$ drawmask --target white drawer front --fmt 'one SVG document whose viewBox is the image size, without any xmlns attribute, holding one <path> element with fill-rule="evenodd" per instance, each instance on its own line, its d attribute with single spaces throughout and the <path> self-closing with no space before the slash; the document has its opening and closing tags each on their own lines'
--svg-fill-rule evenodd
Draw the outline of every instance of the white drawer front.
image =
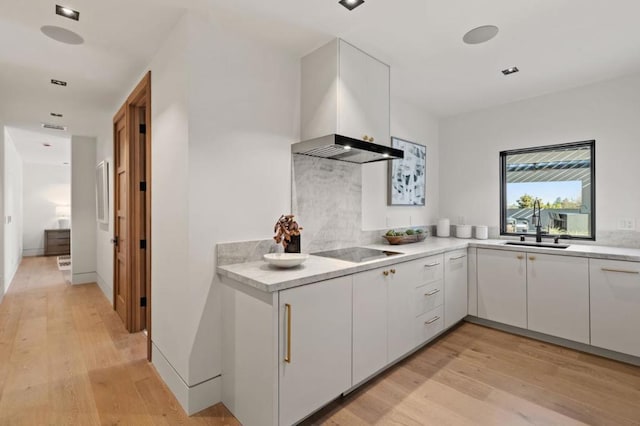
<svg viewBox="0 0 640 426">
<path fill-rule="evenodd" d="M 442 279 L 433 283 L 421 286 L 416 288 L 414 297 L 416 302 L 415 314 L 418 316 L 433 310 L 443 304 L 444 295 L 443 284 L 443 280 Z"/>
<path fill-rule="evenodd" d="M 444 329 L 443 307 L 441 306 L 435 309 L 417 317 L 416 320 L 416 345 L 419 345 L 429 340 L 439 333 Z"/>
<path fill-rule="evenodd" d="M 443 273 L 444 255 L 436 255 L 412 261 L 408 263 L 414 271 L 416 279 L 415 285 L 418 286 L 431 283 L 443 279 Z"/>
</svg>

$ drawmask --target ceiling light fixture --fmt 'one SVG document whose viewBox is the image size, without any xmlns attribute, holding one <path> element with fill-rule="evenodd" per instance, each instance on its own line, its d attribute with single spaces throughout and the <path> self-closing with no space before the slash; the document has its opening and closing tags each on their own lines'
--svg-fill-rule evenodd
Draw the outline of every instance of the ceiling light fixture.
<svg viewBox="0 0 640 426">
<path fill-rule="evenodd" d="M 519 70 L 517 67 L 513 66 L 514 67 L 510 67 L 501 71 L 505 76 L 515 73 L 519 72 Z"/>
<path fill-rule="evenodd" d="M 56 130 L 65 131 L 67 130 L 67 127 L 62 125 L 58 125 L 49 123 L 41 123 L 41 126 L 46 129 Z"/>
<path fill-rule="evenodd" d="M 49 114 L 54 117 L 62 118 L 63 116 L 63 114 L 52 112 Z"/>
<path fill-rule="evenodd" d="M 58 86 L 62 86 L 66 87 L 67 86 L 67 82 L 59 80 L 53 79 L 51 79 L 51 84 L 58 85 Z"/>
<path fill-rule="evenodd" d="M 337 2 L 346 8 L 351 11 L 352 10 L 361 5 L 366 1 L 363 0 L 339 0 L 341 1 Z"/>
<path fill-rule="evenodd" d="M 485 25 L 473 29 L 467 32 L 463 37 L 464 43 L 469 44 L 480 44 L 486 42 L 490 40 L 496 36 L 499 30 L 497 26 L 491 25 Z"/>
<path fill-rule="evenodd" d="M 55 13 L 60 16 L 71 19 L 77 21 L 79 21 L 79 16 L 81 14 L 77 11 L 70 8 L 59 5 L 56 5 L 55 9 Z"/>
</svg>

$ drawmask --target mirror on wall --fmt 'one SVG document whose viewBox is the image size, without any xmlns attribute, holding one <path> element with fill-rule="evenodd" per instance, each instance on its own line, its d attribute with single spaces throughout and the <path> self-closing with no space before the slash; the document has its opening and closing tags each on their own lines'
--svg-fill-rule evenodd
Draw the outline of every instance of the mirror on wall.
<svg viewBox="0 0 640 426">
<path fill-rule="evenodd" d="M 595 140 L 580 142 L 505 151 L 500 153 L 501 175 L 501 235 L 535 235 L 539 226 L 543 236 L 595 240 Z"/>
</svg>

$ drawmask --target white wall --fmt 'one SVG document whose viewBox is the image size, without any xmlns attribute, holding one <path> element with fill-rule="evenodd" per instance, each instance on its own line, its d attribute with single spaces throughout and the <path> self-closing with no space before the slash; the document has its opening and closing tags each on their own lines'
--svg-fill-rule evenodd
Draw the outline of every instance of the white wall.
<svg viewBox="0 0 640 426">
<path fill-rule="evenodd" d="M 109 222 L 106 224 L 95 222 L 96 230 L 96 276 L 97 282 L 103 292 L 111 304 L 113 303 L 113 247 L 111 240 L 114 235 L 113 230 L 114 208 L 113 197 L 114 193 L 113 146 L 112 128 L 109 121 L 106 121 L 105 128 L 100 132 L 96 140 L 96 154 L 95 163 L 96 165 L 103 161 L 108 162 L 109 184 Z"/>
<path fill-rule="evenodd" d="M 391 98 L 391 136 L 407 140 L 427 146 L 426 207 L 402 206 L 387 206 L 388 176 L 388 164 L 384 162 L 362 165 L 363 200 L 362 225 L 364 230 L 375 230 L 400 227 L 431 225 L 437 222 L 439 207 L 439 157 L 438 120 L 423 109 L 396 98 Z"/>
<path fill-rule="evenodd" d="M 96 139 L 92 137 L 72 136 L 71 141 L 71 243 L 72 269 L 72 284 L 79 284 L 96 282 L 96 200 L 95 196 L 96 150 Z"/>
<path fill-rule="evenodd" d="M 55 229 L 59 227 L 56 212 L 56 206 L 69 206 L 71 202 L 71 170 L 69 165 L 59 165 L 24 163 L 23 170 L 23 232 L 22 236 L 24 256 L 40 256 L 44 254 L 44 229 Z"/>
<path fill-rule="evenodd" d="M 4 243 L 5 228 L 6 220 L 4 208 L 4 184 L 0 182 L 0 216 L 2 219 L 2 223 L 0 226 L 0 250 L 0 301 L 1 303 L 8 285 L 5 285 L 5 268 Z M 5 145 L 5 138 L 7 137 L 8 133 L 3 123 L 0 120 L 0 176 L 4 177 L 5 163 L 4 157 Z"/>
<path fill-rule="evenodd" d="M 640 219 L 640 192 L 637 185 L 640 180 L 640 169 L 637 164 L 640 157 L 640 74 L 470 113 L 443 120 L 440 125 L 440 203 L 442 215 L 452 217 L 465 216 L 467 223 L 499 226 L 499 152 L 503 150 L 596 139 L 596 238 L 606 240 L 609 232 L 616 230 L 618 219 L 622 217 Z"/>
<path fill-rule="evenodd" d="M 4 214 L 5 218 L 4 233 L 4 281 L 5 293 L 9 287 L 22 258 L 22 212 L 23 208 L 22 191 L 23 181 L 22 177 L 23 169 L 23 161 L 16 149 L 15 144 L 9 133 L 5 129 L 4 142 L 4 171 L 3 175 L 4 197 Z"/>
</svg>

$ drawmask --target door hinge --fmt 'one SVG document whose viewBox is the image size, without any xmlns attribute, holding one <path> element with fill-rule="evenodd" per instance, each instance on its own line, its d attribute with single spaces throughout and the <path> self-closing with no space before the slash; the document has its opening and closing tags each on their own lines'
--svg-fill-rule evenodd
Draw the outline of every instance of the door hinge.
<svg viewBox="0 0 640 426">
<path fill-rule="evenodd" d="M 146 124 L 140 124 L 139 127 L 139 133 L 142 134 L 146 134 Z"/>
<path fill-rule="evenodd" d="M 147 305 L 147 301 L 146 296 L 140 298 L 140 307 L 146 307 Z"/>
<path fill-rule="evenodd" d="M 140 187 L 139 185 L 140 191 L 145 192 L 146 190 L 146 182 L 140 182 Z"/>
<path fill-rule="evenodd" d="M 140 240 L 140 249 L 146 249 L 146 240 Z"/>
</svg>

